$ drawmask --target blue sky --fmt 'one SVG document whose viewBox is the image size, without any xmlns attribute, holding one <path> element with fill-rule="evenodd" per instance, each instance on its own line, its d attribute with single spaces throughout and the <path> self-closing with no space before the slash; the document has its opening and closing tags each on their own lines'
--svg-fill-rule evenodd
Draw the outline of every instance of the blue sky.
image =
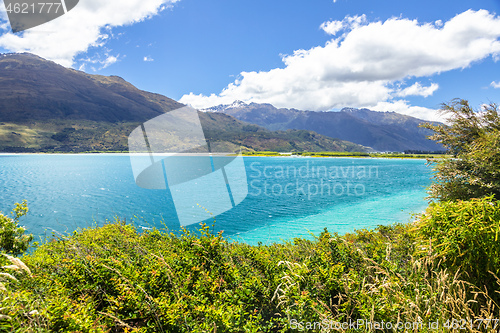
<svg viewBox="0 0 500 333">
<path fill-rule="evenodd" d="M 200 108 L 240 99 L 249 102 L 268 102 L 280 107 L 316 110 L 335 110 L 345 107 L 365 107 L 382 111 L 395 111 L 429 119 L 437 119 L 436 112 L 440 104 L 456 97 L 469 99 L 474 106 L 491 102 L 500 102 L 500 40 L 500 0 L 456 1 L 380 1 L 330 0 L 301 1 L 221 0 L 204 1 L 194 0 L 80 0 L 79 5 L 67 15 L 21 34 L 10 34 L 4 12 L 0 48 L 1 52 L 29 51 L 62 64 L 96 74 L 121 76 L 141 89 L 159 93 Z"/>
</svg>

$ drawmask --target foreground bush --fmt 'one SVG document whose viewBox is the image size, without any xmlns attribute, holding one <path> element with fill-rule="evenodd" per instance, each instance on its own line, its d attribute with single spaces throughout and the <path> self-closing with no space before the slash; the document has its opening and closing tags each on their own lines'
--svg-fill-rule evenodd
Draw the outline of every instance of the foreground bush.
<svg viewBox="0 0 500 333">
<path fill-rule="evenodd" d="M 430 197 L 439 201 L 458 200 L 465 200 L 493 195 L 500 198 L 500 175 L 498 171 L 500 167 L 500 115 L 497 104 L 483 105 L 482 110 L 474 110 L 466 100 L 456 99 L 450 103 L 444 104 L 441 111 L 447 116 L 448 125 L 438 125 L 429 123 L 421 126 L 434 130 L 434 134 L 429 138 L 443 145 L 454 158 L 435 160 L 435 172 L 434 181 L 429 190 Z"/>
<path fill-rule="evenodd" d="M 22 204 L 16 203 L 15 207 L 12 212 L 12 218 L 4 215 L 0 212 L 0 251 L 16 255 L 22 254 L 28 249 L 29 245 L 33 238 L 32 234 L 25 234 L 26 229 L 19 225 L 19 219 L 27 214 L 28 212 L 27 202 L 24 200 Z"/>
<path fill-rule="evenodd" d="M 443 260 L 445 266 L 454 272 L 461 271 L 467 275 L 468 280 L 483 288 L 494 290 L 498 287 L 496 276 L 500 276 L 500 201 L 495 200 L 491 197 L 480 199 L 473 199 L 469 201 L 445 202 L 438 205 L 432 204 L 423 215 L 418 226 L 419 233 L 423 238 L 433 248 L 436 255 Z"/>
<path fill-rule="evenodd" d="M 415 332 L 447 332 L 461 320 L 473 321 L 479 318 L 498 318 L 498 308 L 487 293 L 461 280 L 460 276 L 441 264 L 440 253 L 431 252 L 415 257 L 414 253 L 421 248 L 414 225 L 397 225 L 340 236 L 324 231 L 317 240 L 296 239 L 290 243 L 255 246 L 228 242 L 220 235 L 212 235 L 207 227 L 203 227 L 201 236 L 186 231 L 180 235 L 150 231 L 140 234 L 132 226 L 117 222 L 100 228 L 82 230 L 70 236 L 44 244 L 31 254 L 22 258 L 34 275 L 16 273 L 17 278 L 6 285 L 1 305 L 0 328 L 6 331 L 35 332 L 287 332 L 316 325 L 314 331 L 335 331 L 355 331 L 349 328 L 335 328 L 334 323 L 364 320 L 372 322 L 413 323 Z M 376 331 L 365 324 L 356 331 Z M 429 323 L 439 323 L 438 330 L 429 328 Z"/>
</svg>

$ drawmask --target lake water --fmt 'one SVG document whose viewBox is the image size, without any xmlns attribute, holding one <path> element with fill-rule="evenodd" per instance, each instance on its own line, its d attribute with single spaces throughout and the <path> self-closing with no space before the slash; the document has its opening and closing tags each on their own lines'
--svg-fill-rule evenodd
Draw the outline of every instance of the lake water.
<svg viewBox="0 0 500 333">
<path fill-rule="evenodd" d="M 421 213 L 427 205 L 425 188 L 430 184 L 431 171 L 424 160 L 405 159 L 327 158 L 254 157 L 244 157 L 249 193 L 243 203 L 211 220 L 207 213 L 207 223 L 224 232 L 227 237 L 252 244 L 276 242 L 301 236 L 310 238 L 312 234 L 318 235 L 326 226 L 332 232 L 344 233 L 358 229 L 409 221 L 412 213 Z M 0 211 L 7 213 L 11 211 L 15 203 L 24 199 L 28 200 L 29 214 L 20 221 L 31 233 L 42 236 L 70 232 L 80 227 L 86 227 L 112 220 L 116 216 L 134 223 L 139 227 L 165 227 L 173 231 L 179 230 L 179 222 L 169 192 L 164 190 L 149 190 L 138 187 L 135 183 L 128 155 L 0 155 Z"/>
</svg>

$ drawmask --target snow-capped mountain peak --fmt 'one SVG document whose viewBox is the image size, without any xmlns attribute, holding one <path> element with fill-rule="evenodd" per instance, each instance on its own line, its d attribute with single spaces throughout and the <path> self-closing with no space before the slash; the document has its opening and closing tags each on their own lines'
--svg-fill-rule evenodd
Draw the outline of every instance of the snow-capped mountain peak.
<svg viewBox="0 0 500 333">
<path fill-rule="evenodd" d="M 244 102 L 239 100 L 235 100 L 232 104 L 223 104 L 202 109 L 199 111 L 206 112 L 223 112 L 227 110 L 245 107 L 249 105 Z"/>
</svg>

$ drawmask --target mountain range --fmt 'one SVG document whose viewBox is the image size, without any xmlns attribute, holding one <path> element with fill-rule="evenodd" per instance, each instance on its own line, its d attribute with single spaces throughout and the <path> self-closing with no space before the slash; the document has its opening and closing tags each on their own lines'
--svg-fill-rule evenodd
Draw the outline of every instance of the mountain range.
<svg viewBox="0 0 500 333">
<path fill-rule="evenodd" d="M 363 109 L 345 108 L 337 112 L 324 112 L 304 111 L 293 109 L 277 108 L 270 104 L 246 103 L 236 100 L 232 105 L 222 105 L 202 110 L 206 112 L 223 113 L 232 116 L 242 121 L 255 124 L 271 130 L 279 130 L 298 129 L 312 131 L 330 137 L 348 141 L 365 146 L 371 147 L 377 151 L 397 151 L 401 152 L 406 150 L 429 151 L 443 150 L 442 146 L 426 138 L 433 132 L 418 125 L 427 121 L 394 112 L 380 112 Z"/>
<path fill-rule="evenodd" d="M 127 151 L 127 139 L 132 130 L 144 122 L 170 111 L 184 106 L 165 96 L 141 90 L 118 76 L 91 75 L 77 70 L 67 68 L 29 53 L 0 55 L 0 152 L 74 152 L 97 151 Z M 241 149 L 251 151 L 369 151 L 368 147 L 301 129 L 272 130 L 253 124 L 241 121 L 228 114 L 198 112 L 207 140 L 218 143 L 218 147 L 225 146 L 228 150 L 235 151 Z"/>
</svg>

